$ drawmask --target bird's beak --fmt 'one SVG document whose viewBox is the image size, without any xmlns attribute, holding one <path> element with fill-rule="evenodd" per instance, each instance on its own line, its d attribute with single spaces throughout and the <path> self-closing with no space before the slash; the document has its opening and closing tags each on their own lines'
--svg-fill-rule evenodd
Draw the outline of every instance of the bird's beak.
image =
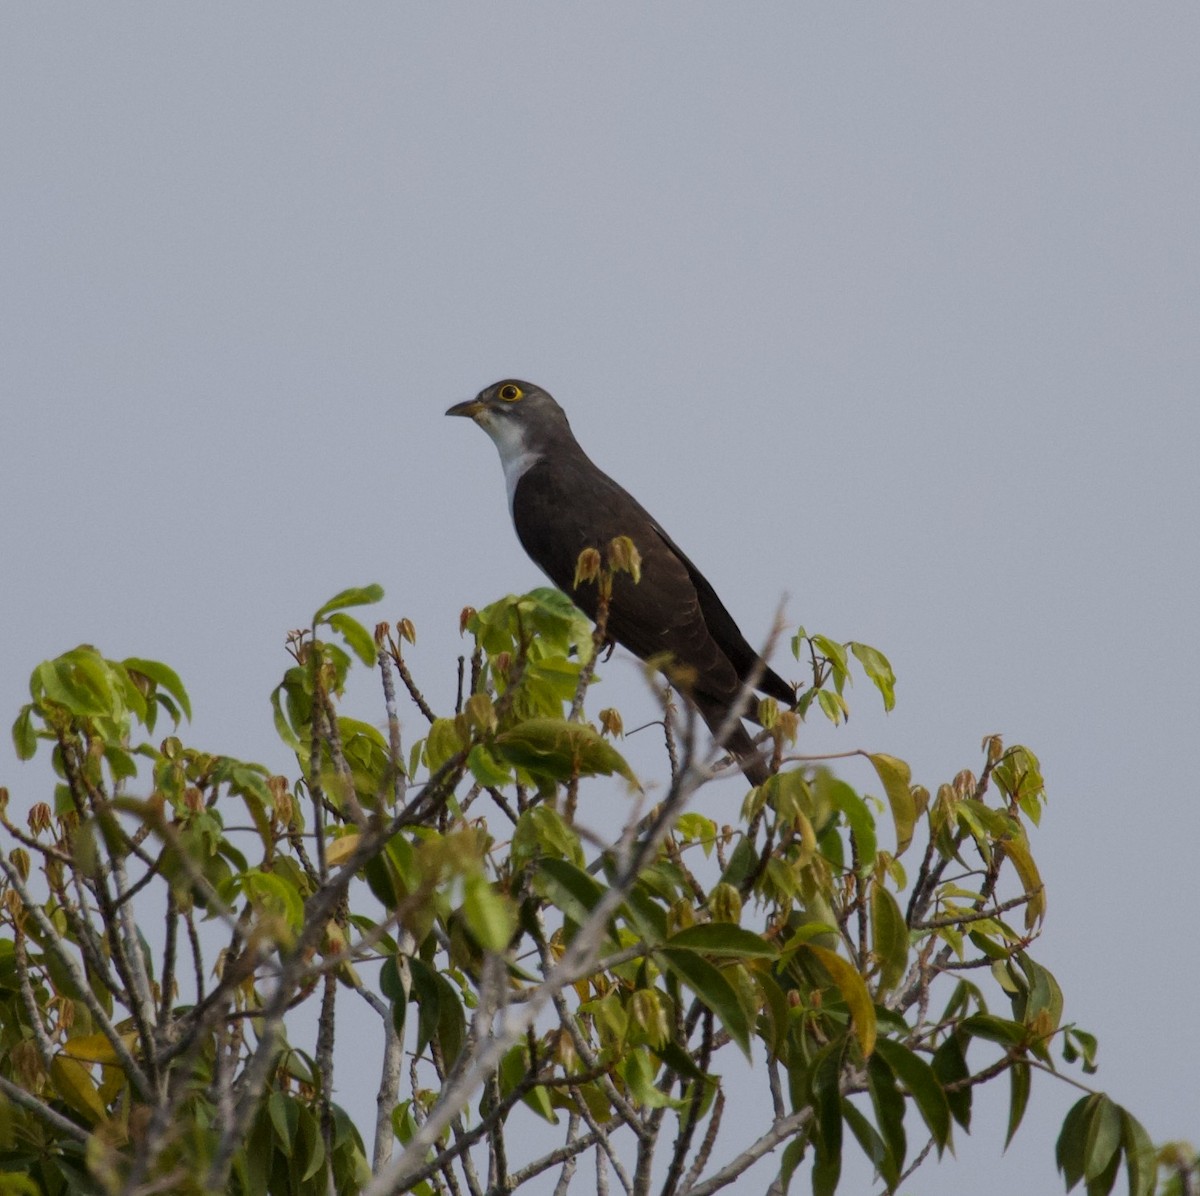
<svg viewBox="0 0 1200 1196">
<path fill-rule="evenodd" d="M 477 415 L 485 409 L 485 404 L 478 399 L 472 399 L 453 405 L 444 413 L 448 416 L 463 416 L 475 419 Z"/>
</svg>

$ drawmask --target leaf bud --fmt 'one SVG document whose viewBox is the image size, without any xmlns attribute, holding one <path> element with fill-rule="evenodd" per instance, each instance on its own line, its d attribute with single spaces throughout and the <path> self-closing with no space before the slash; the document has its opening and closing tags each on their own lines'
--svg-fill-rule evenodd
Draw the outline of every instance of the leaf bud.
<svg viewBox="0 0 1200 1196">
<path fill-rule="evenodd" d="M 611 539 L 608 548 L 608 563 L 613 572 L 624 572 L 630 574 L 636 585 L 641 579 L 641 556 L 631 537 L 622 535 Z"/>
<path fill-rule="evenodd" d="M 959 772 L 952 781 L 952 786 L 956 796 L 961 799 L 968 799 L 974 796 L 977 786 L 977 779 L 972 771 L 967 768 Z"/>
<path fill-rule="evenodd" d="M 658 991 L 651 989 L 639 989 L 631 995 L 629 1003 L 629 1012 L 634 1025 L 642 1030 L 647 1044 L 653 1048 L 659 1048 L 670 1039 L 670 1027 L 666 1009 Z"/>
<path fill-rule="evenodd" d="M 667 913 L 667 926 L 669 934 L 674 934 L 681 930 L 688 929 L 696 923 L 695 911 L 691 903 L 685 899 L 681 899 L 672 904 Z"/>
<path fill-rule="evenodd" d="M 989 765 L 994 766 L 1001 758 L 1004 751 L 1002 737 L 996 733 L 984 738 L 982 745 Z"/>
<path fill-rule="evenodd" d="M 566 1031 L 561 1029 L 557 1032 L 554 1050 L 554 1057 L 565 1073 L 570 1073 L 578 1068 L 578 1056 L 574 1042 Z"/>
<path fill-rule="evenodd" d="M 6 888 L 0 898 L 9 920 L 19 932 L 23 927 L 26 919 L 26 911 L 20 896 L 14 888 Z"/>
<path fill-rule="evenodd" d="M 405 617 L 400 619 L 397 623 L 397 631 L 401 638 L 411 645 L 415 645 L 416 636 L 415 627 L 411 619 Z"/>
<path fill-rule="evenodd" d="M 460 613 L 459 620 L 459 631 L 460 637 L 464 634 L 467 629 L 469 624 L 475 617 L 477 613 L 476 609 L 469 605 L 463 607 Z"/>
<path fill-rule="evenodd" d="M 733 885 L 723 882 L 716 885 L 710 893 L 707 904 L 715 922 L 739 924 L 742 910 L 742 899 L 737 889 Z"/>
<path fill-rule="evenodd" d="M 19 875 L 23 882 L 29 879 L 30 868 L 30 858 L 28 853 L 23 847 L 16 847 L 9 852 L 9 860 Z"/>
<path fill-rule="evenodd" d="M 582 582 L 594 582 L 599 575 L 601 567 L 601 557 L 597 549 L 593 547 L 587 547 L 580 552 L 577 561 L 573 584 L 573 588 L 577 589 Z"/>
<path fill-rule="evenodd" d="M 497 716 L 490 696 L 486 693 L 478 692 L 468 698 L 465 705 L 465 713 L 469 726 L 474 730 L 483 734 L 487 734 L 495 730 L 497 725 Z"/>
<path fill-rule="evenodd" d="M 615 708 L 610 707 L 601 710 L 598 715 L 602 733 L 618 738 L 623 737 L 623 720 L 619 711 Z"/>
<path fill-rule="evenodd" d="M 780 713 L 778 702 L 774 699 L 769 697 L 764 697 L 758 701 L 757 708 L 758 721 L 765 730 L 773 730 L 779 721 Z"/>
<path fill-rule="evenodd" d="M 37 802 L 31 808 L 28 815 L 28 825 L 34 836 L 51 829 L 52 813 L 48 804 L 44 802 Z"/>
</svg>

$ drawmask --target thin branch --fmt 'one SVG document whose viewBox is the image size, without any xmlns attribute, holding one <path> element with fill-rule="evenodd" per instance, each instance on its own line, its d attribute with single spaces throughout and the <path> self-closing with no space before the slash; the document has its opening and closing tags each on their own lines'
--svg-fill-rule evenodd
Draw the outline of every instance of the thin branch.
<svg viewBox="0 0 1200 1196">
<path fill-rule="evenodd" d="M 711 775 L 711 767 L 704 763 L 688 766 L 659 808 L 659 813 L 645 838 L 634 847 L 629 842 L 631 826 L 617 848 L 617 856 L 622 862 L 617 881 L 604 893 L 562 957 L 529 1000 L 506 1011 L 494 1033 L 475 1050 L 442 1091 L 432 1111 L 401 1155 L 374 1177 L 363 1196 L 386 1196 L 402 1187 L 421 1163 L 424 1156 L 480 1083 L 496 1069 L 508 1048 L 526 1033 L 549 1002 L 568 985 L 592 972 L 610 920 L 624 901 L 642 869 L 654 858 L 660 843 L 672 826 L 687 800 Z"/>
<path fill-rule="evenodd" d="M 4 854 L 0 852 L 0 867 L 17 893 L 27 914 L 37 925 L 43 937 L 43 949 L 50 951 L 62 965 L 74 983 L 95 1024 L 109 1042 L 119 1062 L 141 1099 L 152 1103 L 155 1098 L 155 1087 L 133 1056 L 93 992 L 87 979 L 73 955 L 65 947 L 57 931 L 41 907 L 30 894 L 16 868 Z"/>
<path fill-rule="evenodd" d="M 734 1182 L 752 1165 L 779 1145 L 806 1128 L 813 1115 L 812 1108 L 804 1108 L 784 1118 L 776 1120 L 770 1129 L 728 1164 L 708 1179 L 698 1184 L 683 1189 L 681 1196 L 709 1196 Z"/>
<path fill-rule="evenodd" d="M 88 1132 L 44 1104 L 37 1097 L 0 1075 L 0 1093 L 41 1120 L 55 1132 L 81 1143 L 86 1143 L 91 1136 Z"/>
</svg>

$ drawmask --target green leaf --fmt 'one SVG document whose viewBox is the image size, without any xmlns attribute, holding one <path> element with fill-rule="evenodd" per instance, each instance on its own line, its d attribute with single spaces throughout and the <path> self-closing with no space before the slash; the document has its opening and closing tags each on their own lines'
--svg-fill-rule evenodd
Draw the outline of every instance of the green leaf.
<svg viewBox="0 0 1200 1196">
<path fill-rule="evenodd" d="M 1157 1151 L 1145 1130 L 1137 1120 L 1125 1110 L 1121 1108 L 1122 1140 L 1126 1162 L 1129 1196 L 1153 1196 L 1157 1172 Z"/>
<path fill-rule="evenodd" d="M 884 788 L 892 813 L 897 835 L 896 856 L 902 855 L 911 842 L 916 819 L 916 807 L 911 788 L 911 771 L 907 763 L 895 757 L 880 753 L 871 753 L 867 754 Z"/>
<path fill-rule="evenodd" d="M 426 742 L 426 757 L 428 766 L 431 772 L 436 772 L 468 746 L 456 719 L 446 718 L 437 718 L 431 726 Z"/>
<path fill-rule="evenodd" d="M 1029 899 L 1025 908 L 1025 924 L 1027 929 L 1032 929 L 1036 923 L 1044 917 L 1046 909 L 1045 889 L 1038 870 L 1032 856 L 1027 839 L 1021 834 L 1008 834 L 1004 840 L 1004 848 L 1007 855 L 1014 865 L 1026 894 Z"/>
<path fill-rule="evenodd" d="M 899 1171 L 886 1143 L 865 1115 L 849 1101 L 843 1101 L 843 1112 L 845 1120 L 878 1174 L 883 1178 L 890 1188 L 894 1187 L 894 1183 Z"/>
<path fill-rule="evenodd" d="M 379 602 L 385 596 L 381 586 L 373 583 L 364 587 L 354 587 L 343 590 L 325 603 L 314 614 L 311 625 L 314 629 L 332 612 L 346 608 Z"/>
<path fill-rule="evenodd" d="M 820 634 L 816 634 L 809 638 L 820 655 L 828 660 L 833 670 L 835 684 L 839 693 L 848 674 L 848 657 L 844 646 Z"/>
<path fill-rule="evenodd" d="M 822 964 L 839 990 L 852 1016 L 854 1033 L 859 1042 L 864 1057 L 869 1057 L 875 1048 L 877 1024 L 874 1006 L 865 982 L 854 966 L 831 950 L 810 942 L 802 945 L 800 950 L 811 952 Z"/>
<path fill-rule="evenodd" d="M 1031 1090 L 1031 1070 L 1029 1064 L 1023 1060 L 1013 1060 L 1010 1069 L 1010 1100 L 1008 1126 L 1004 1147 L 1005 1151 L 1015 1135 L 1024 1116 Z"/>
<path fill-rule="evenodd" d="M 533 879 L 534 890 L 558 909 L 569 919 L 580 926 L 585 922 L 606 891 L 601 884 L 585 871 L 569 861 L 551 857 L 545 857 L 538 861 Z"/>
<path fill-rule="evenodd" d="M 966 1080 L 970 1073 L 967 1064 L 961 1035 L 956 1031 L 945 1039 L 934 1054 L 931 1065 L 943 1088 L 951 1114 L 962 1127 L 969 1132 L 971 1115 L 972 1088 L 968 1085 L 953 1090 L 947 1087 L 957 1081 Z"/>
<path fill-rule="evenodd" d="M 1024 1047 L 1028 1038 L 1028 1030 L 1023 1024 L 989 1014 L 975 1014 L 963 1020 L 960 1024 L 963 1031 L 973 1036 L 997 1043 L 1007 1047 Z"/>
<path fill-rule="evenodd" d="M 60 1054 L 51 1059 L 50 1077 L 55 1093 L 90 1125 L 105 1121 L 107 1114 L 105 1104 L 87 1068 L 76 1060 Z"/>
<path fill-rule="evenodd" d="M 621 755 L 589 725 L 555 718 L 531 718 L 496 736 L 492 748 L 496 756 L 526 770 L 534 776 L 564 781 L 576 776 L 608 775 L 619 774 L 634 785 L 638 784 L 635 776 Z"/>
<path fill-rule="evenodd" d="M 114 693 L 102 659 L 94 649 L 84 645 L 51 661 L 44 662 L 37 667 L 31 679 L 31 691 L 36 701 L 43 695 L 78 717 L 112 715 Z"/>
<path fill-rule="evenodd" d="M 190 722 L 192 715 L 189 696 L 179 677 L 169 666 L 157 661 L 130 657 L 121 662 L 122 667 L 130 672 L 140 674 L 150 680 L 173 697 Z"/>
<path fill-rule="evenodd" d="M 293 931 L 298 931 L 303 923 L 303 900 L 296 888 L 275 872 L 265 872 L 258 868 L 251 868 L 238 878 L 238 886 L 253 905 L 282 917 Z"/>
<path fill-rule="evenodd" d="M 807 1143 L 803 1135 L 791 1139 L 787 1144 L 782 1154 L 779 1175 L 783 1196 L 787 1196 L 792 1178 L 797 1168 L 803 1160 Z"/>
<path fill-rule="evenodd" d="M 304 1161 L 301 1170 L 300 1180 L 302 1184 L 309 1180 L 325 1165 L 325 1152 L 323 1140 L 315 1117 L 309 1108 L 302 1108 L 301 1113 L 300 1137 L 302 1148 L 298 1157 Z"/>
<path fill-rule="evenodd" d="M 667 938 L 667 917 L 662 905 L 652 893 L 644 881 L 639 880 L 630 892 L 623 908 L 623 914 L 635 932 L 651 946 L 657 946 Z"/>
<path fill-rule="evenodd" d="M 889 1156 L 895 1163 L 896 1175 L 890 1178 L 889 1186 L 894 1187 L 903 1168 L 907 1147 L 907 1141 L 904 1127 L 905 1101 L 896 1084 L 894 1073 L 879 1053 L 868 1061 L 868 1087 L 879 1130 L 888 1147 Z"/>
<path fill-rule="evenodd" d="M 12 728 L 12 738 L 18 759 L 23 761 L 31 759 L 36 752 L 37 742 L 37 736 L 32 724 L 32 718 L 33 708 L 32 704 L 26 704 L 21 710 Z"/>
<path fill-rule="evenodd" d="M 945 1092 L 932 1066 L 904 1045 L 891 1039 L 881 1037 L 877 1040 L 876 1050 L 911 1094 L 937 1145 L 939 1154 L 950 1144 L 951 1132 L 950 1111 Z"/>
<path fill-rule="evenodd" d="M 293 1098 L 280 1091 L 276 1091 L 270 1094 L 268 1102 L 268 1111 L 277 1140 L 285 1153 L 290 1155 L 293 1149 L 298 1128 L 300 1109 L 298 1102 Z"/>
<path fill-rule="evenodd" d="M 896 703 L 894 694 L 896 678 L 888 659 L 878 650 L 864 643 L 852 642 L 849 645 L 851 651 L 863 666 L 865 672 L 882 695 L 885 711 L 890 712 Z"/>
<path fill-rule="evenodd" d="M 831 778 L 821 788 L 822 792 L 845 817 L 857 848 L 860 871 L 864 873 L 873 866 L 876 856 L 875 821 L 863 799 L 845 782 Z"/>
<path fill-rule="evenodd" d="M 1064 1062 L 1073 1063 L 1082 1058 L 1082 1066 L 1085 1074 L 1094 1074 L 1097 1069 L 1096 1059 L 1098 1050 L 1098 1041 L 1094 1035 L 1072 1025 L 1065 1027 L 1062 1046 Z"/>
<path fill-rule="evenodd" d="M 1084 1160 L 1084 1176 L 1089 1183 L 1108 1171 L 1121 1144 L 1122 1124 L 1119 1108 L 1103 1094 L 1099 1094 L 1099 1098 L 1088 1116 L 1085 1135 Z"/>
<path fill-rule="evenodd" d="M 660 958 L 674 975 L 691 989 L 705 1006 L 713 1012 L 746 1056 L 750 1058 L 750 1022 L 733 986 L 719 969 L 692 950 L 664 947 L 655 952 L 656 958 Z"/>
<path fill-rule="evenodd" d="M 509 1049 L 502 1058 L 498 1071 L 501 1098 L 505 1098 L 525 1080 L 530 1070 L 529 1048 L 522 1041 Z M 535 1086 L 525 1093 L 522 1099 L 526 1105 L 550 1124 L 558 1124 L 559 1119 L 552 1106 L 547 1088 L 540 1086 Z"/>
<path fill-rule="evenodd" d="M 1085 1167 L 1085 1152 L 1089 1112 L 1099 1098 L 1097 1093 L 1082 1098 L 1068 1111 L 1056 1143 L 1056 1165 L 1063 1176 L 1067 1191 L 1071 1191 L 1083 1176 Z"/>
<path fill-rule="evenodd" d="M 495 890 L 481 873 L 472 873 L 465 878 L 464 889 L 463 915 L 472 934 L 484 949 L 493 952 L 503 952 L 508 946 L 516 927 L 516 915 L 510 899 Z"/>
<path fill-rule="evenodd" d="M 628 1052 L 617 1068 L 636 1101 L 642 1108 L 684 1107 L 684 1101 L 674 1101 L 654 1084 L 657 1067 L 652 1056 L 646 1047 L 638 1047 Z"/>
<path fill-rule="evenodd" d="M 363 625 L 351 616 L 343 613 L 336 613 L 329 616 L 327 620 L 328 625 L 342 636 L 348 646 L 366 666 L 371 667 L 377 662 L 377 649 L 372 635 Z"/>
<path fill-rule="evenodd" d="M 907 968 L 909 948 L 909 933 L 905 918 L 895 897 L 880 880 L 875 879 L 871 887 L 871 910 L 872 950 L 879 965 L 877 986 L 880 994 L 887 992 L 901 982 Z"/>
<path fill-rule="evenodd" d="M 709 923 L 691 926 L 672 935 L 664 945 L 668 947 L 696 951 L 711 956 L 728 956 L 740 959 L 757 958 L 776 959 L 779 953 L 777 948 L 758 934 L 729 923 Z"/>
<path fill-rule="evenodd" d="M 829 690 L 821 689 L 817 695 L 818 702 L 823 712 L 832 723 L 837 726 L 848 717 L 848 707 L 841 695 Z"/>
<path fill-rule="evenodd" d="M 497 761 L 493 755 L 484 744 L 474 744 L 468 755 L 468 767 L 477 783 L 485 787 L 497 788 L 510 784 L 513 778 L 511 768 Z"/>
</svg>

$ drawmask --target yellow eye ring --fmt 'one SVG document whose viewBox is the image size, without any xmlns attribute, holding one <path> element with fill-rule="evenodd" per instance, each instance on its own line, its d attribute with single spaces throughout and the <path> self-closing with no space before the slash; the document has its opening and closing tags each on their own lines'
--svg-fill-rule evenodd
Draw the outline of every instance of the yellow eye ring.
<svg viewBox="0 0 1200 1196">
<path fill-rule="evenodd" d="M 498 396 L 502 401 L 509 402 L 515 402 L 521 399 L 525 395 L 520 387 L 512 383 L 506 383 L 498 390 Z"/>
</svg>

